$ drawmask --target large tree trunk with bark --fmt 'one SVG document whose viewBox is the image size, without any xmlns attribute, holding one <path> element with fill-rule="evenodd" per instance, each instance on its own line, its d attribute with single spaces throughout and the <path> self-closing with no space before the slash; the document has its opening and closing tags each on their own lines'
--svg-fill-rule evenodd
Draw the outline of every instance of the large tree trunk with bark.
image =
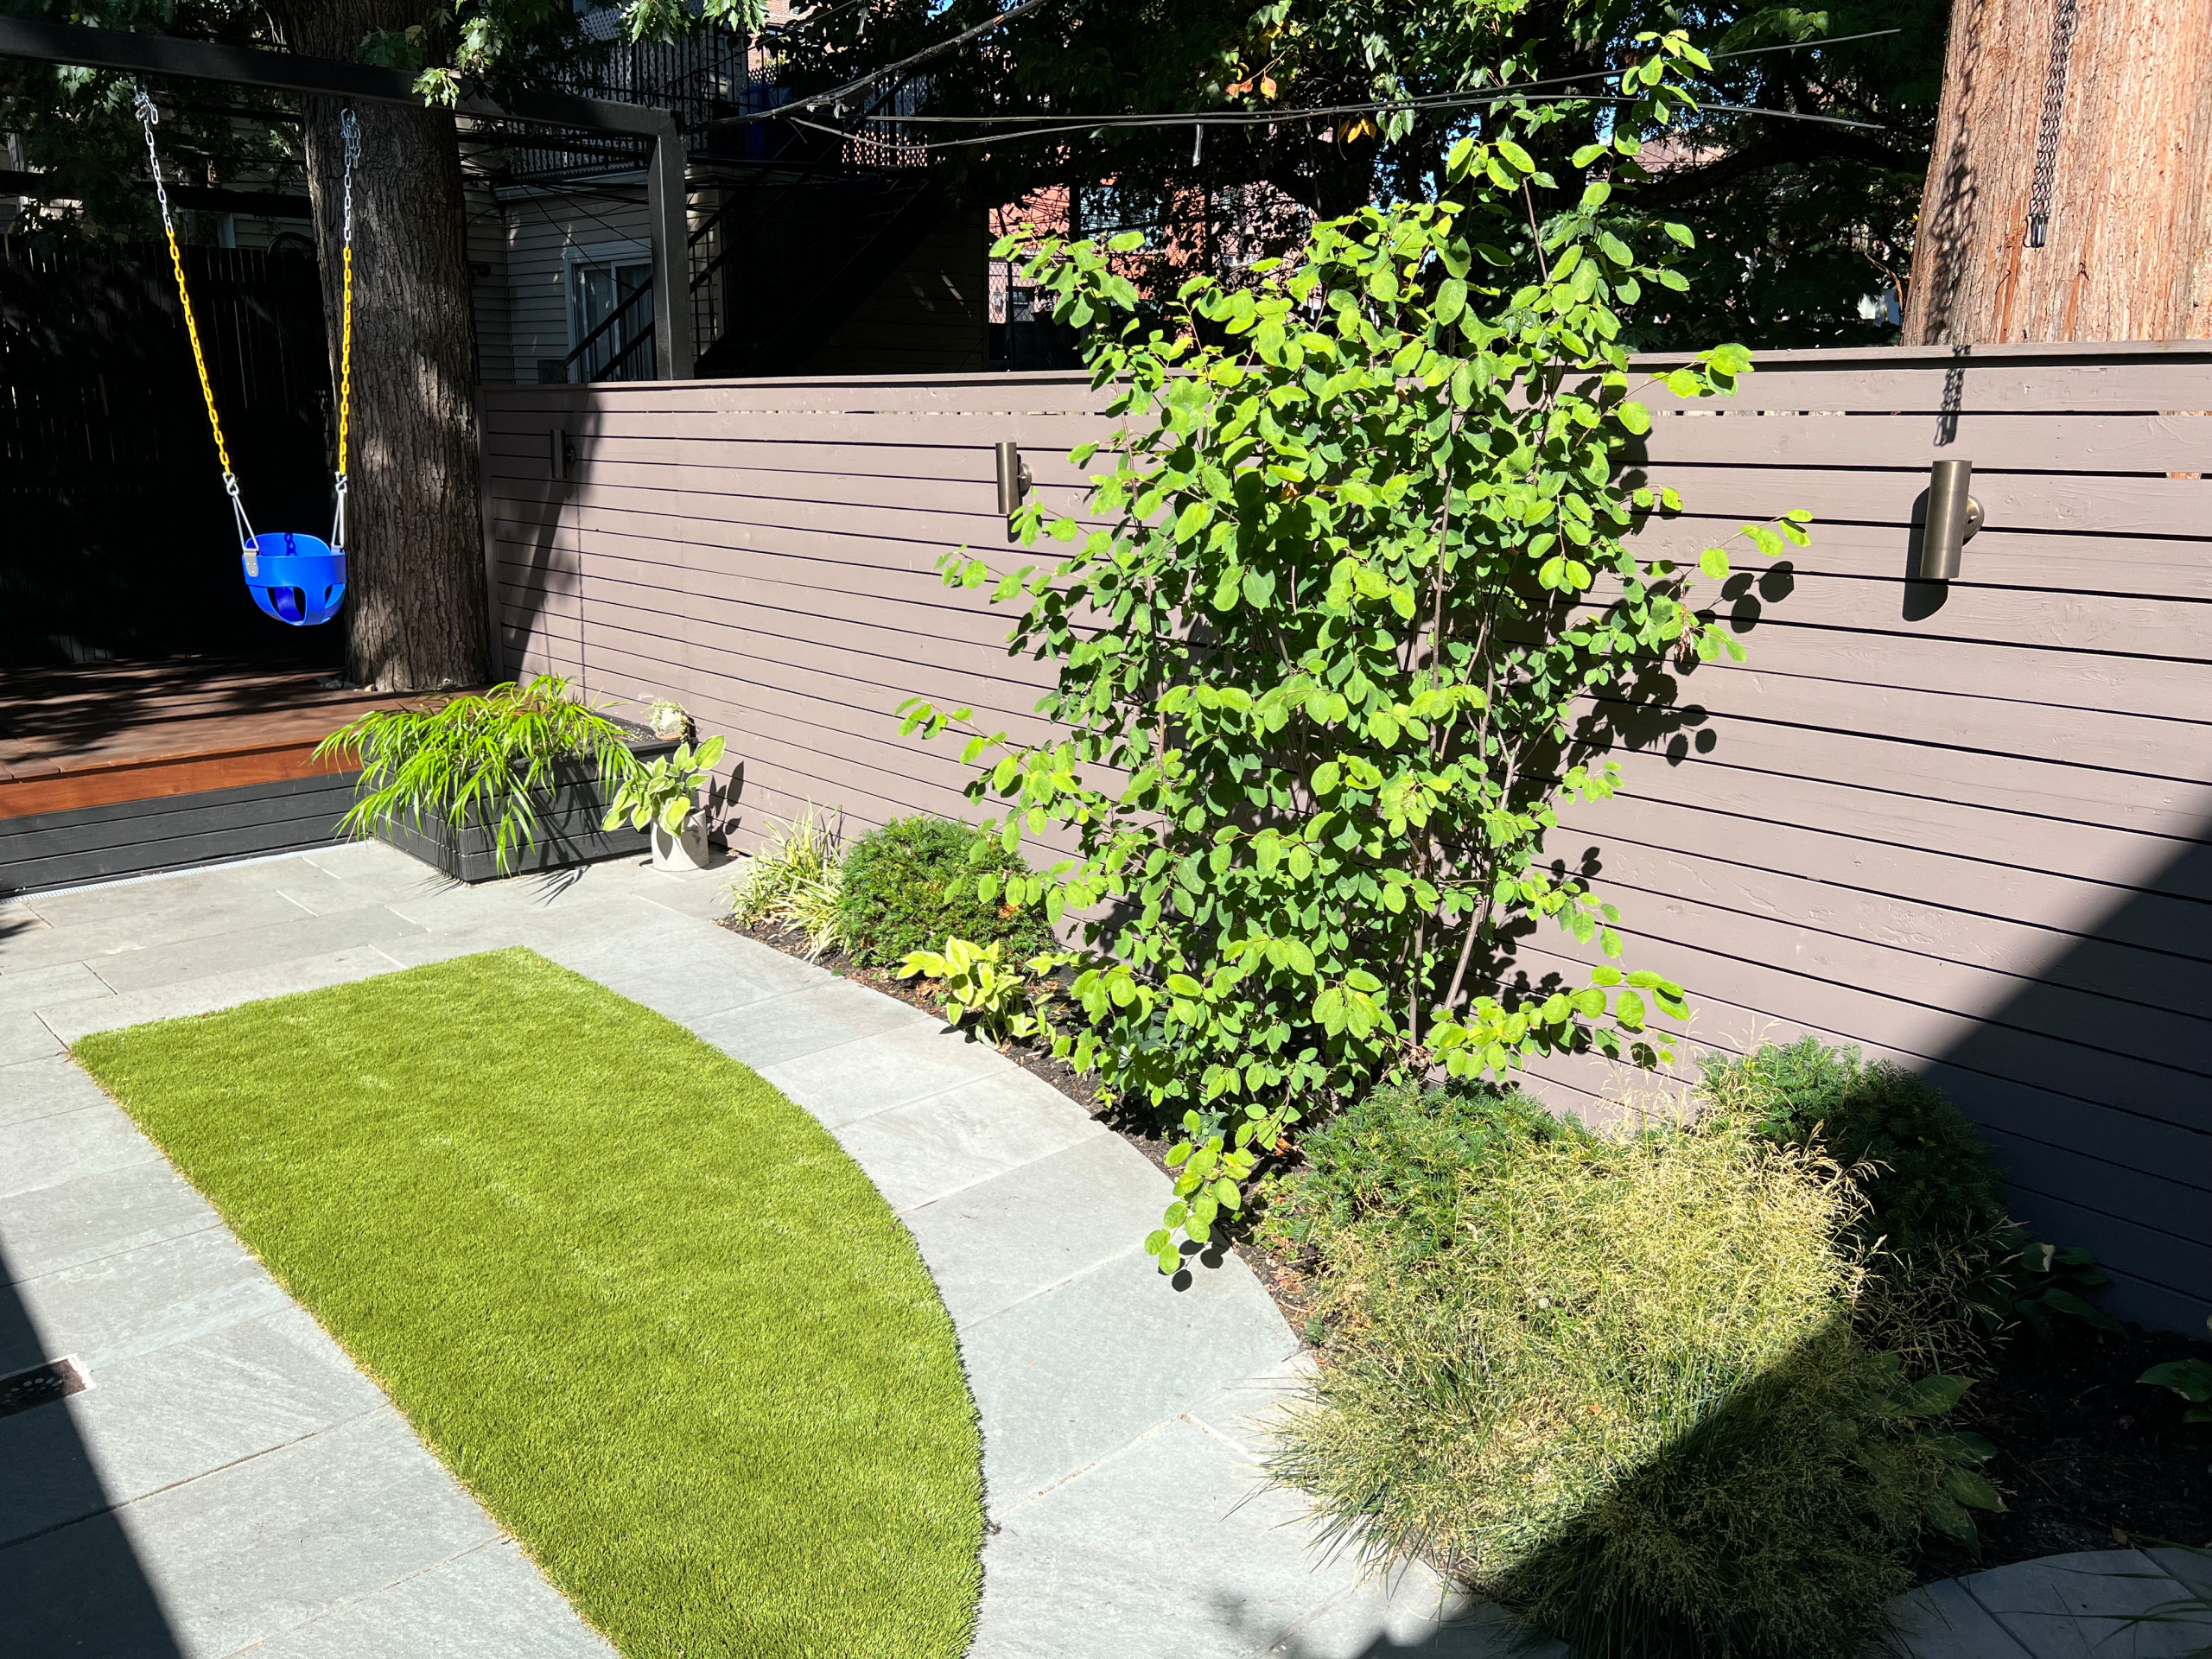
<svg viewBox="0 0 2212 1659">
<path fill-rule="evenodd" d="M 1934 144 L 1916 237 L 1903 337 L 1916 345 L 2212 337 L 2212 3 L 2191 0 L 1955 0 Z M 2043 246 L 2031 245 L 2031 214 L 2047 211 Z"/>
<path fill-rule="evenodd" d="M 361 146 L 353 179 L 353 318 L 347 533 L 346 678 L 379 690 L 426 690 L 480 682 L 485 676 L 486 627 L 475 390 L 476 355 L 461 169 L 454 118 L 444 112 L 367 102 L 355 106 Z M 306 103 L 306 149 L 335 388 L 339 381 L 343 154 L 340 101 L 310 97 Z M 283 15 L 288 45 L 304 54 L 352 58 L 370 30 L 433 21 L 426 8 L 385 0 L 296 0 Z"/>
</svg>

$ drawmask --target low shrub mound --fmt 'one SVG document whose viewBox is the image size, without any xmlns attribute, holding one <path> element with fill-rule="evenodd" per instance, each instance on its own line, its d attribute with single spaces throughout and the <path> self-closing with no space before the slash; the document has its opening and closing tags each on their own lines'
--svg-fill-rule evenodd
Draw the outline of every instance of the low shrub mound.
<svg viewBox="0 0 2212 1659">
<path fill-rule="evenodd" d="M 1306 1168 L 1272 1198 L 1263 1224 L 1275 1243 L 1311 1246 L 1319 1229 L 1333 1233 L 1366 1224 L 1374 1237 L 1406 1260 L 1419 1260 L 1450 1243 L 1456 1227 L 1462 1184 L 1544 1140 L 1590 1138 L 1576 1119 L 1558 1117 L 1521 1090 L 1458 1081 L 1426 1089 L 1403 1081 L 1385 1084 L 1311 1133 L 1305 1142 Z"/>
<path fill-rule="evenodd" d="M 1755 1118 L 1759 1132 L 1769 1138 L 1818 1151 L 1853 1174 L 1867 1205 L 1864 1224 L 1901 1253 L 1948 1244 L 2006 1223 L 1995 1170 L 1975 1128 L 1934 1084 L 1889 1062 L 1865 1063 L 1857 1049 L 1828 1047 L 1809 1036 L 1787 1046 L 1768 1046 L 1744 1058 L 1707 1059 L 1700 1088 L 1709 1100 Z"/>
<path fill-rule="evenodd" d="M 1853 1230 L 1878 1259 L 1856 1314 L 1862 1333 L 1872 1345 L 1898 1351 L 1923 1370 L 1974 1370 L 1988 1362 L 1991 1342 L 2017 1326 L 2048 1336 L 2054 1316 L 2108 1328 L 2113 1322 L 2086 1299 L 2107 1281 L 2088 1252 L 2047 1246 L 2005 1213 L 1995 1167 L 1977 1130 L 1936 1085 L 1891 1063 L 1864 1061 L 1857 1049 L 1827 1047 L 1809 1037 L 1786 1046 L 1769 1046 L 1743 1058 L 1707 1059 L 1699 1092 L 1720 1110 L 1744 1117 L 1767 1140 L 1814 1152 L 1850 1172 L 1866 1204 Z"/>
<path fill-rule="evenodd" d="M 1316 1300 L 1326 1333 L 1316 1383 L 1279 1441 L 1276 1477 L 1307 1491 L 1378 1557 L 1418 1552 L 1584 1656 L 1685 1654 L 1808 1659 L 1856 1656 L 1910 1576 L 1907 1554 L 1923 1528 L 1970 1533 L 1961 1503 L 1994 1504 L 1970 1439 L 1935 1436 L 1920 1422 L 1955 1403 L 1965 1384 L 1948 1376 L 1908 1381 L 1896 1357 L 1871 1352 L 1853 1331 L 1866 1269 L 1856 1231 L 1864 1204 L 1848 1178 L 1811 1150 L 1768 1139 L 1745 1116 L 1719 1111 L 1697 1126 L 1619 1139 L 1540 1127 L 1516 1096 L 1429 1096 L 1431 1122 L 1415 1123 L 1422 1101 L 1382 1096 L 1306 1145 L 1312 1168 L 1292 1181 L 1282 1204 L 1322 1258 Z M 1445 1195 L 1452 1146 L 1469 1148 Z"/>
<path fill-rule="evenodd" d="M 1003 943 L 1007 959 L 1015 962 L 1052 947 L 1054 941 L 1040 906 L 1015 908 L 1000 896 L 988 902 L 978 896 L 978 877 L 1029 874 L 1023 860 L 969 824 L 929 815 L 892 820 L 854 842 L 845 855 L 836 912 L 837 934 L 845 949 L 873 965 L 895 969 L 914 950 L 941 951 L 953 936 L 979 945 Z"/>
</svg>

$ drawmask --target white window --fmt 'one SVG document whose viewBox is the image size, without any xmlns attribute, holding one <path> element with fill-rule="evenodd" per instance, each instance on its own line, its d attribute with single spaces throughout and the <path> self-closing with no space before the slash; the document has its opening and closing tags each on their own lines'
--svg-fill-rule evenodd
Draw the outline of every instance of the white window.
<svg viewBox="0 0 2212 1659">
<path fill-rule="evenodd" d="M 646 379 L 653 377 L 652 274 L 650 245 L 642 241 L 569 248 L 565 254 L 570 362 L 567 378 L 581 382 L 609 379 Z"/>
</svg>

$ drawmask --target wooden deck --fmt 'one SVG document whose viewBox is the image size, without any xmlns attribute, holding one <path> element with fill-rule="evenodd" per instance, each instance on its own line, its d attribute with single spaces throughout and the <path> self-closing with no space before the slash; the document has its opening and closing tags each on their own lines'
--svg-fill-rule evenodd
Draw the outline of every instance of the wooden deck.
<svg viewBox="0 0 2212 1659">
<path fill-rule="evenodd" d="M 188 658 L 0 671 L 0 820 L 297 779 L 345 767 L 315 764 L 311 751 L 322 738 L 370 709 L 404 706 L 414 698 L 331 688 L 321 670 L 268 668 L 225 659 Z"/>
</svg>

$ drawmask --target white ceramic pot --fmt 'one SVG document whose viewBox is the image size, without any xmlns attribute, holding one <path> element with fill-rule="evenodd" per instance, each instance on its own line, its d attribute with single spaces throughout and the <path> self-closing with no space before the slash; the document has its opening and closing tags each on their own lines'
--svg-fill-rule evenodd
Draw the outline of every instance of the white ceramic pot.
<svg viewBox="0 0 2212 1659">
<path fill-rule="evenodd" d="M 710 866 L 708 820 L 704 815 L 695 811 L 686 817 L 683 828 L 673 836 L 656 822 L 651 830 L 654 868 L 665 870 L 704 870 Z"/>
</svg>

